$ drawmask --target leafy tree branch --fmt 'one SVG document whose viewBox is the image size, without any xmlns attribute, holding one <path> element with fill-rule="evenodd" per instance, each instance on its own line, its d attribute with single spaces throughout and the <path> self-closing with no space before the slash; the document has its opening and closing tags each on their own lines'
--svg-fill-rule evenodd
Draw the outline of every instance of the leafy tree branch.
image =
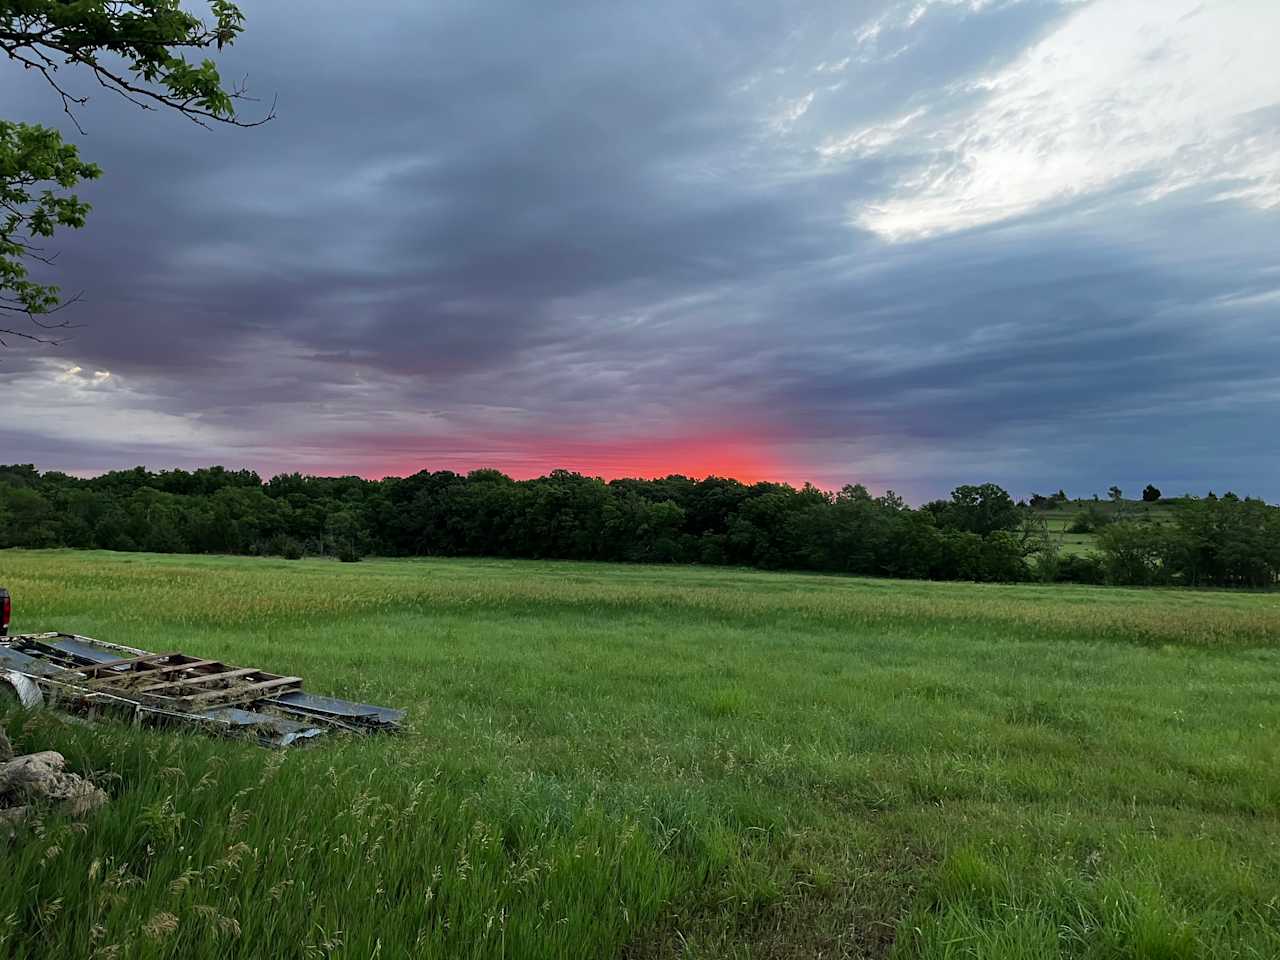
<svg viewBox="0 0 1280 960">
<path fill-rule="evenodd" d="M 87 104 L 89 96 L 75 92 L 63 79 L 66 67 L 89 75 L 97 84 L 145 110 L 170 109 L 205 127 L 214 122 L 244 127 L 258 126 L 274 117 L 274 105 L 254 120 L 237 117 L 236 102 L 248 99 L 243 84 L 227 86 L 212 58 L 194 59 L 193 52 L 222 49 L 236 40 L 243 27 L 243 14 L 231 0 L 208 0 L 206 19 L 182 7 L 179 0 L 0 0 L 0 51 L 13 63 L 40 74 L 60 99 L 64 111 L 80 129 L 74 110 Z M 9 337 L 40 343 L 56 343 L 69 322 L 51 315 L 79 297 L 65 298 L 57 286 L 35 281 L 28 272 L 28 263 L 50 264 L 54 258 L 43 245 L 60 228 L 82 228 L 91 207 L 72 192 L 78 184 L 101 175 L 99 167 L 80 159 L 76 146 L 65 142 L 60 132 L 49 127 L 0 120 L 0 317 L 24 314 L 28 325 L 0 327 L 0 345 Z"/>
</svg>

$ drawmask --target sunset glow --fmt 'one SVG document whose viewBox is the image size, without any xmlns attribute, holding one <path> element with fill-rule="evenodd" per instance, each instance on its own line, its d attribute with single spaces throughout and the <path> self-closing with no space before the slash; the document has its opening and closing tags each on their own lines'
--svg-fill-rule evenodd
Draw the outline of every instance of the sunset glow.
<svg viewBox="0 0 1280 960">
<path fill-rule="evenodd" d="M 731 477 L 750 484 L 761 480 L 797 482 L 798 467 L 785 463 L 772 443 L 735 434 L 705 434 L 696 436 L 640 438 L 615 440 L 574 440 L 566 437 L 508 438 L 492 441 L 474 437 L 456 447 L 444 443 L 425 447 L 420 454 L 360 472 L 368 477 L 405 476 L 421 470 L 451 470 L 462 474 L 478 468 L 496 468 L 518 480 L 544 475 L 559 468 L 605 479 L 662 477 L 675 474 L 698 478 L 709 476 Z"/>
</svg>

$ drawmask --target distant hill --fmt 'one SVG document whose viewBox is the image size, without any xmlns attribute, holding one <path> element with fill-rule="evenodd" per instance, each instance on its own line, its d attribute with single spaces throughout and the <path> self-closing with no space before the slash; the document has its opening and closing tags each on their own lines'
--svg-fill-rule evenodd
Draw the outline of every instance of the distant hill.
<svg viewBox="0 0 1280 960">
<path fill-rule="evenodd" d="M 1070 499 L 1064 502 L 1051 499 L 1036 508 L 1038 514 L 1044 518 L 1050 532 L 1061 546 L 1063 553 L 1073 555 L 1084 555 L 1092 553 L 1097 543 L 1094 530 L 1075 529 L 1095 517 L 1110 521 L 1123 519 L 1156 523 L 1172 523 L 1177 509 L 1187 498 L 1171 497 L 1152 502 L 1126 499 L 1115 501 L 1108 499 Z"/>
</svg>

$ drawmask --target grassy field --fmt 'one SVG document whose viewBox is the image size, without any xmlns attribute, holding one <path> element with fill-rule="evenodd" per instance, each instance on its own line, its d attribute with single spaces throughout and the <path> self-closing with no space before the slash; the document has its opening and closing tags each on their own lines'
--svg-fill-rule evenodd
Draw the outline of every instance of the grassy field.
<svg viewBox="0 0 1280 960">
<path fill-rule="evenodd" d="M 111 791 L 112 804 L 84 826 L 52 818 L 6 853 L 0 899 L 0 956 L 86 958 L 661 957 L 1214 958 L 1280 956 L 1280 602 L 1275 595 L 895 582 L 707 569 L 484 561 L 330 562 L 12 551 L 0 552 L 0 582 L 15 592 L 16 630 L 70 630 L 155 650 L 177 649 L 303 675 L 310 689 L 409 708 L 408 733 L 279 752 L 191 735 L 71 723 L 51 713 L 8 716 L 7 728 L 21 750 L 56 748 Z"/>
<path fill-rule="evenodd" d="M 1063 554 L 1082 556 L 1096 552 L 1096 537 L 1094 533 L 1071 532 L 1071 525 L 1082 515 L 1091 510 L 1095 510 L 1104 517 L 1120 516 L 1126 519 L 1163 524 L 1173 523 L 1179 501 L 1164 500 L 1150 503 L 1139 500 L 1124 500 L 1117 502 L 1106 500 L 1096 501 L 1090 500 L 1070 500 L 1040 513 L 1046 523 L 1047 528 Z"/>
</svg>

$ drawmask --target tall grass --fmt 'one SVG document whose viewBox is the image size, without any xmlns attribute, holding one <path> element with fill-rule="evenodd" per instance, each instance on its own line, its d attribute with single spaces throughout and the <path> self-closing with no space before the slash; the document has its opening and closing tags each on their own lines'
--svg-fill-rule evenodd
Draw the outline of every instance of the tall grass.
<svg viewBox="0 0 1280 960">
<path fill-rule="evenodd" d="M 18 630 L 66 629 L 151 649 L 178 649 L 306 676 L 309 689 L 409 707 L 404 736 L 328 742 L 283 754 L 187 734 L 73 723 L 52 713 L 7 718 L 20 749 L 58 749 L 111 792 L 111 805 L 82 825 L 50 815 L 8 850 L 0 893 L 0 957 L 815 957 L 1280 957 L 1280 737 L 1280 603 L 1263 595 L 919 584 L 712 570 L 479 561 L 329 563 L 8 551 L 0 555 L 0 582 L 14 590 Z"/>
<path fill-rule="evenodd" d="M 22 746 L 58 747 L 81 769 L 97 770 L 113 784 L 112 808 L 83 825 L 50 819 L 22 838 L 5 863 L 11 874 L 3 895 L 10 919 L 4 943 L 11 956 L 265 957 L 378 956 L 468 957 L 576 955 L 583 944 L 617 945 L 655 921 L 662 904 L 697 884 L 696 867 L 628 818 L 609 816 L 587 798 L 570 810 L 536 803 L 536 791 L 513 789 L 501 805 L 488 802 L 466 780 L 385 748 L 369 752 L 349 745 L 289 754 L 241 750 L 188 735 L 78 729 L 41 717 L 15 731 Z"/>
</svg>

